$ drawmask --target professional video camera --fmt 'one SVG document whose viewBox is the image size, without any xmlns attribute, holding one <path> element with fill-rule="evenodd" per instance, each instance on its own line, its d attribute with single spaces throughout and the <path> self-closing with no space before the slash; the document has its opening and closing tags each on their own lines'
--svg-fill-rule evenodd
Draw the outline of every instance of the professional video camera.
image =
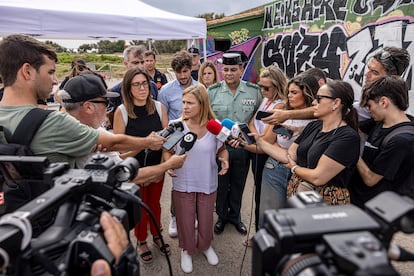
<svg viewBox="0 0 414 276">
<path fill-rule="evenodd" d="M 112 275 L 116 275 L 115 260 L 105 242 L 99 220 L 102 211 L 107 211 L 120 220 L 127 231 L 133 228 L 140 219 L 140 206 L 135 204 L 139 201 L 139 186 L 125 182 L 133 179 L 138 172 L 139 164 L 134 158 L 128 158 L 116 165 L 107 156 L 97 153 L 83 169 L 69 169 L 68 163 L 53 163 L 49 165 L 47 158 L 30 156 L 0 156 L 0 167 L 4 175 L 15 180 L 31 178 L 36 178 L 50 184 L 50 189 L 14 212 L 3 216 L 0 220 L 0 273 L 7 275 L 89 275 L 92 263 L 98 259 L 105 259 L 112 267 Z M 32 225 L 43 218 L 49 217 L 52 209 L 54 213 L 54 220 L 36 237 L 32 237 Z M 130 201 L 131 196 L 137 199 L 134 203 Z"/>
<path fill-rule="evenodd" d="M 312 191 L 299 194 L 288 201 L 289 207 L 295 207 L 278 210 L 266 210 L 264 216 L 264 228 L 257 232 L 253 240 L 253 256 L 252 275 L 399 275 L 392 266 L 388 257 L 387 252 L 393 234 L 398 231 L 409 233 L 414 233 L 414 202 L 411 198 L 398 195 L 392 192 L 384 192 L 366 203 L 364 211 L 354 205 L 325 206 L 319 194 Z"/>
</svg>

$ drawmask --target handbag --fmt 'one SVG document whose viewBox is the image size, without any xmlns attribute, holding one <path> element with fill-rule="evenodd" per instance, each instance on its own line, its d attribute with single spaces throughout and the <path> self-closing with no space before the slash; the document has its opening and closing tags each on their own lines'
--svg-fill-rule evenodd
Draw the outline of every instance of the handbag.
<svg viewBox="0 0 414 276">
<path fill-rule="evenodd" d="M 300 178 L 296 173 L 293 173 L 288 183 L 287 190 L 287 197 L 288 199 L 293 196 L 300 192 L 309 191 L 315 191 L 319 193 L 322 197 L 324 201 L 327 205 L 339 205 L 350 204 L 350 196 L 348 188 L 339 187 L 334 185 L 326 184 L 322 186 L 317 186 Z"/>
</svg>

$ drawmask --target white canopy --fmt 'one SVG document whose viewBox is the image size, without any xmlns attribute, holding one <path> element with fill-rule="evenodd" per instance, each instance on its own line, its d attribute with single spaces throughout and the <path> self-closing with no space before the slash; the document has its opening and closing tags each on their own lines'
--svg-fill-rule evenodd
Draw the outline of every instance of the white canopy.
<svg viewBox="0 0 414 276">
<path fill-rule="evenodd" d="M 174 39 L 205 39 L 207 30 L 205 19 L 179 15 L 155 8 L 138 0 L 8 0 L 0 0 L 0 36 L 18 33 L 31 35 L 39 38 L 52 39 L 117 39 L 136 40 L 157 39 L 161 40 Z"/>
</svg>

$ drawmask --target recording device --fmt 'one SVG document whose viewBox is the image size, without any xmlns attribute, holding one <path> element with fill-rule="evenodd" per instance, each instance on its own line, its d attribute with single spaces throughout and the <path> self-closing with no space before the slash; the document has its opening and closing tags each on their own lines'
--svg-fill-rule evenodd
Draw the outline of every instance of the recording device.
<svg viewBox="0 0 414 276">
<path fill-rule="evenodd" d="M 248 144 L 252 144 L 255 143 L 255 140 L 253 136 L 250 136 L 247 134 L 251 132 L 248 127 L 247 124 L 243 123 L 244 124 L 238 124 L 238 126 L 241 132 L 242 137 Z"/>
<path fill-rule="evenodd" d="M 258 111 L 255 118 L 257 120 L 262 120 L 260 119 L 265 118 L 271 116 L 273 113 L 272 112 Z"/>
<path fill-rule="evenodd" d="M 189 132 L 188 133 L 184 135 L 183 139 L 181 140 L 180 145 L 181 149 L 178 155 L 181 155 L 190 150 L 193 146 L 197 139 L 197 135 L 195 133 Z"/>
<path fill-rule="evenodd" d="M 207 130 L 214 135 L 216 135 L 216 138 L 222 142 L 224 143 L 227 139 L 232 140 L 230 130 L 225 127 L 222 126 L 218 121 L 214 120 L 209 120 L 206 125 Z"/>
<path fill-rule="evenodd" d="M 393 235 L 397 231 L 408 233 L 414 233 L 414 202 L 411 198 L 391 192 L 384 192 L 367 202 L 365 211 L 353 205 L 325 206 L 320 195 L 313 191 L 300 193 L 288 201 L 289 209 L 273 210 L 266 210 L 264 216 L 264 228 L 259 230 L 253 238 L 253 256 L 252 275 L 313 275 L 398 275 L 392 266 L 387 254 L 387 250 Z"/>
<path fill-rule="evenodd" d="M 183 131 L 184 127 L 181 121 L 177 121 L 175 122 L 171 122 L 166 129 L 160 132 L 159 135 L 165 138 L 167 138 L 167 140 L 163 145 L 163 149 L 167 150 L 167 151 L 172 149 L 184 136 L 184 135 Z"/>
<path fill-rule="evenodd" d="M 0 217 L 0 273 L 7 275 L 89 275 L 92 263 L 98 259 L 104 259 L 111 265 L 112 275 L 117 275 L 117 268 L 114 257 L 107 247 L 99 221 L 100 216 L 103 211 L 107 211 L 120 220 L 127 232 L 139 222 L 141 213 L 140 206 L 128 200 L 131 196 L 136 198 L 139 194 L 139 187 L 134 184 L 125 182 L 134 178 L 138 171 L 139 165 L 135 158 L 128 158 L 116 165 L 105 155 L 97 154 L 91 160 L 83 169 L 69 169 L 68 163 L 53 163 L 45 167 L 42 179 L 45 183 L 49 183 L 51 188 L 14 212 Z M 15 181 L 25 177 L 25 174 L 15 170 L 20 164 L 32 165 L 38 168 L 47 164 L 44 157 L 26 156 L 0 156 L 0 166 L 2 173 L 8 177 L 7 181 Z M 56 214 L 52 224 L 41 232 L 37 237 L 33 238 L 32 233 L 32 224 L 49 214 L 51 210 L 55 210 Z"/>
<path fill-rule="evenodd" d="M 272 130 L 273 132 L 282 136 L 284 136 L 288 139 L 292 139 L 291 138 L 293 135 L 293 131 L 281 125 L 275 125 Z"/>
</svg>

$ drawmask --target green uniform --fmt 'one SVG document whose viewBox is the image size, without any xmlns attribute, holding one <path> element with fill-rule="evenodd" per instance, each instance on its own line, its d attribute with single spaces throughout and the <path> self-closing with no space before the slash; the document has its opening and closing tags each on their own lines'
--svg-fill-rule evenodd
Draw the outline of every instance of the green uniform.
<svg viewBox="0 0 414 276">
<path fill-rule="evenodd" d="M 235 122 L 248 123 L 251 118 L 259 106 L 263 98 L 258 85 L 241 80 L 235 94 L 232 93 L 230 89 L 224 81 L 222 81 L 209 87 L 208 91 L 211 105 L 213 110 L 216 115 L 218 120 L 222 121 L 223 119 L 227 118 Z"/>
<path fill-rule="evenodd" d="M 220 222 L 225 223 L 233 223 L 239 231 L 244 228 L 241 232 L 246 232 L 245 227 L 241 221 L 240 212 L 244 188 L 249 168 L 250 159 L 249 152 L 242 149 L 236 149 L 226 145 L 229 155 L 230 166 L 227 174 L 219 177 L 219 184 L 217 192 L 216 211 Z M 258 85 L 241 80 L 235 94 L 233 94 L 225 82 L 223 81 L 209 87 L 208 92 L 212 108 L 217 118 L 221 121 L 226 118 L 235 122 L 248 123 L 258 108 L 262 100 L 261 92 Z"/>
</svg>

